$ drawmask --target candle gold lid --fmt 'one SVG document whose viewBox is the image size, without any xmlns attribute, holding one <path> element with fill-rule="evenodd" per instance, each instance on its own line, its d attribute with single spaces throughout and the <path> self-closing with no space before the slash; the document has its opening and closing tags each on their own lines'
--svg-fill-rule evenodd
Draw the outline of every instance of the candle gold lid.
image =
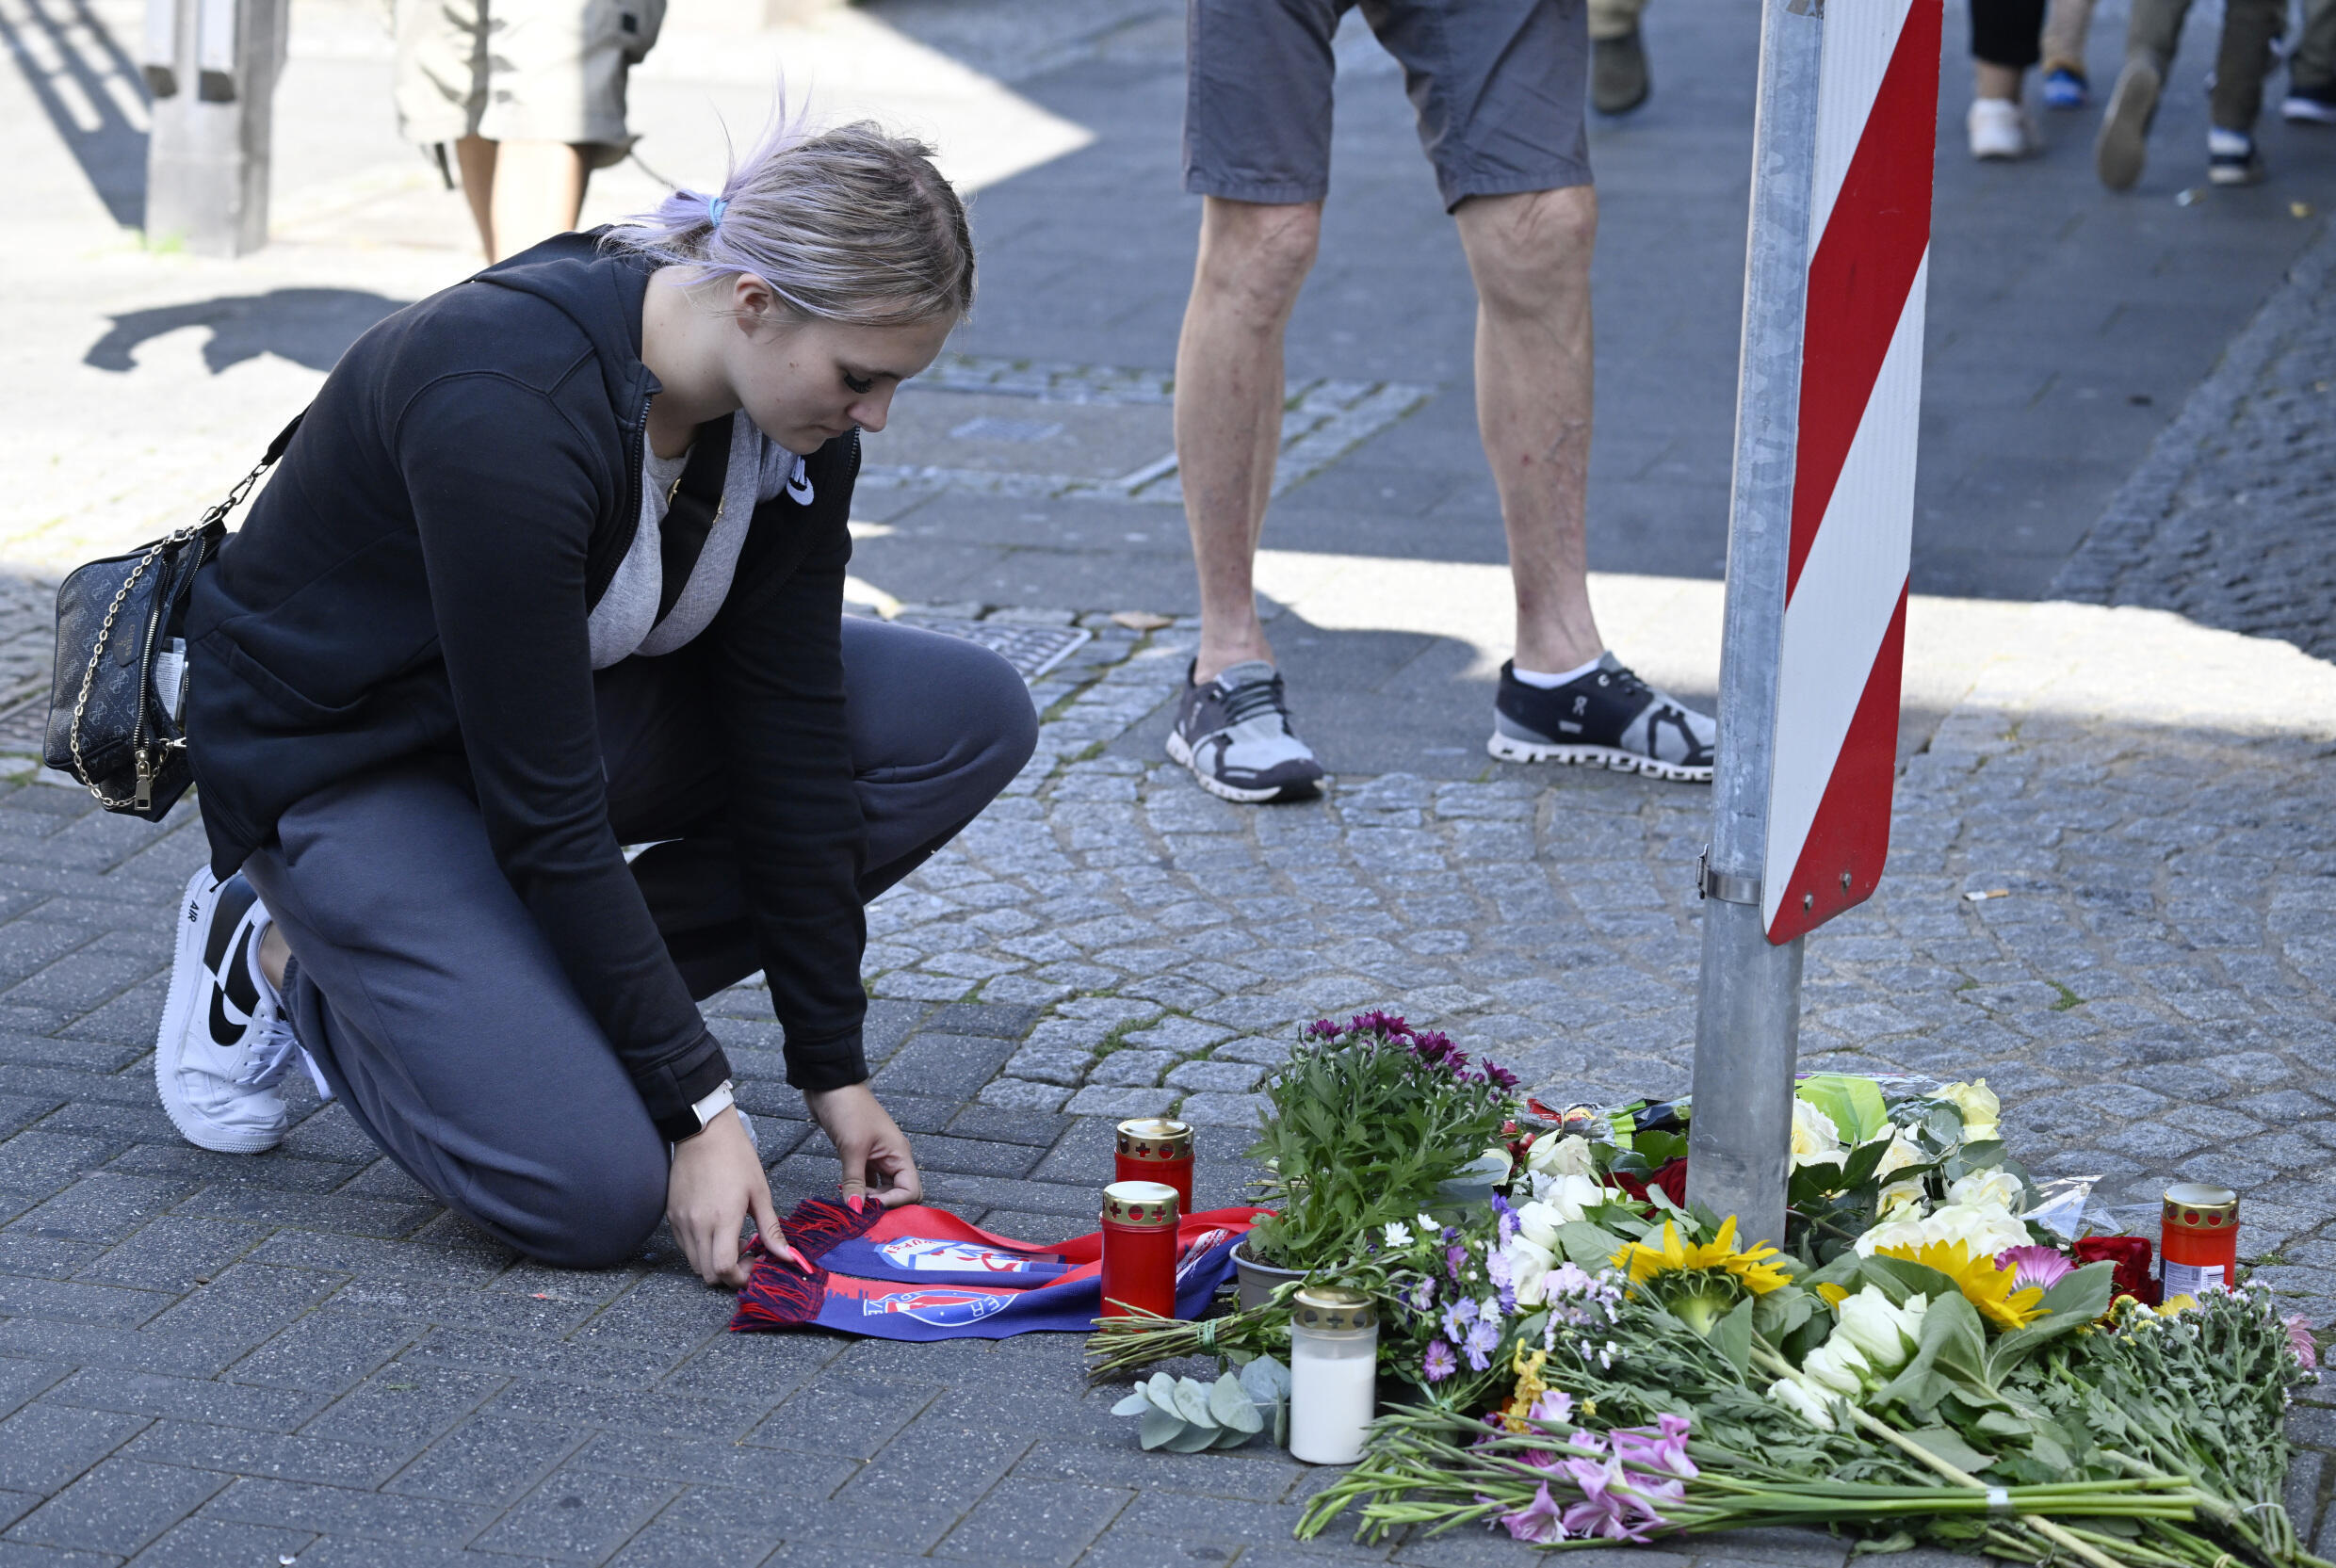
<svg viewBox="0 0 2336 1568">
<path fill-rule="evenodd" d="M 1292 1326 L 1323 1331 L 1359 1330 L 1373 1327 L 1377 1320 L 1374 1301 L 1365 1293 L 1336 1286 L 1311 1285 L 1301 1287 L 1291 1298 Z"/>
<path fill-rule="evenodd" d="M 2165 1222 L 2182 1228 L 2214 1230 L 2236 1228 L 2239 1198 L 2231 1189 L 2198 1183 L 2180 1183 L 2170 1186 L 2165 1192 L 2163 1213 Z"/>
<path fill-rule="evenodd" d="M 1155 1228 L 1175 1228 L 1179 1220 L 1177 1189 L 1164 1183 L 1145 1181 L 1124 1181 L 1110 1184 L 1104 1188 L 1102 1216 L 1106 1222 L 1133 1227 Z"/>
<path fill-rule="evenodd" d="M 1116 1129 L 1117 1154 L 1129 1158 L 1172 1161 L 1190 1159 L 1193 1150 L 1193 1134 L 1191 1125 L 1165 1118 L 1142 1118 L 1120 1123 Z"/>
</svg>

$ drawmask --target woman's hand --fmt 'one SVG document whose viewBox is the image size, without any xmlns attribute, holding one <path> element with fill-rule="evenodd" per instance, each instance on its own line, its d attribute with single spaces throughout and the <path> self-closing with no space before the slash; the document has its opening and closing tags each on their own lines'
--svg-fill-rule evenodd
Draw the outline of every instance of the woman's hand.
<svg viewBox="0 0 2336 1568">
<path fill-rule="evenodd" d="M 718 1114 L 700 1134 L 676 1144 L 669 1179 L 668 1218 L 691 1267 L 707 1284 L 741 1287 L 753 1270 L 740 1257 L 740 1224 L 751 1214 L 768 1251 L 808 1269 L 784 1237 L 757 1154 L 734 1109 Z"/>
<path fill-rule="evenodd" d="M 841 1186 L 847 1204 L 857 1213 L 865 1198 L 873 1198 L 887 1208 L 918 1202 L 922 1186 L 908 1141 L 866 1083 L 805 1095 L 807 1106 L 838 1154 L 842 1170 Z"/>
</svg>

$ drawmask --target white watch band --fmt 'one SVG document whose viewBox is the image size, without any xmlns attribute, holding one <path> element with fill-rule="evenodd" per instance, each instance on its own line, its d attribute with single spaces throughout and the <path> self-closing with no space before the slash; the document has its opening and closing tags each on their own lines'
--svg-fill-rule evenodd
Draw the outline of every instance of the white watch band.
<svg viewBox="0 0 2336 1568">
<path fill-rule="evenodd" d="M 725 1080 L 714 1090 L 691 1106 L 691 1109 L 701 1131 L 708 1125 L 714 1117 L 734 1105 L 734 1080 Z"/>
</svg>

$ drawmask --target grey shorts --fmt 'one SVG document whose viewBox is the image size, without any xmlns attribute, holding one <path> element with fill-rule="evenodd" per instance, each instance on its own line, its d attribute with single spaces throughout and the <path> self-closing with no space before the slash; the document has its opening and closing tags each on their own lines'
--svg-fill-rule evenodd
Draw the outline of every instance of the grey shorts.
<svg viewBox="0 0 2336 1568">
<path fill-rule="evenodd" d="M 1591 184 L 1584 121 L 1588 45 L 1585 0 L 1359 0 L 1371 31 L 1403 69 L 1421 137 L 1448 210 L 1466 199 Z M 1327 193 L 1335 69 L 1332 42 L 1341 15 L 1358 0 L 1188 0 L 1188 93 L 1184 130 L 1185 189 L 1259 204 L 1319 202 Z"/>
<path fill-rule="evenodd" d="M 622 160 L 635 139 L 625 126 L 628 68 L 644 58 L 661 25 L 667 0 L 395 0 L 395 99 L 404 137 L 426 145 L 477 136 L 492 140 L 544 140 L 583 147 L 592 168 Z"/>
</svg>

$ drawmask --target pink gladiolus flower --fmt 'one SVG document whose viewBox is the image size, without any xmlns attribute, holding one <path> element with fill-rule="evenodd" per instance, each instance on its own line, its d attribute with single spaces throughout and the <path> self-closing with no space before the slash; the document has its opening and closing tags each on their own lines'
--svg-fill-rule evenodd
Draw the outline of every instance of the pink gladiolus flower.
<svg viewBox="0 0 2336 1568">
<path fill-rule="evenodd" d="M 1649 1482 L 1635 1473 L 1644 1471 L 1652 1475 L 1694 1479 L 1700 1471 L 1684 1451 L 1691 1424 L 1684 1418 L 1667 1414 L 1659 1417 L 1658 1429 L 1616 1429 L 1613 1433 L 1614 1453 L 1620 1462 L 1633 1469 L 1632 1484 L 1645 1491 Z"/>
<path fill-rule="evenodd" d="M 2033 1245 L 2006 1248 L 1994 1255 L 1998 1271 L 2007 1269 L 2016 1269 L 2015 1288 L 2032 1287 L 2048 1288 L 2074 1270 L 2074 1265 L 2055 1248 Z"/>
<path fill-rule="evenodd" d="M 1564 1467 L 1582 1492 L 1583 1500 L 1565 1510 L 1560 1522 L 1570 1534 L 1644 1543 L 1649 1539 L 1641 1527 L 1668 1523 L 1660 1514 L 1625 1490 L 1629 1482 L 1619 1461 L 1610 1458 L 1602 1463 L 1587 1460 L 1568 1460 Z"/>
<path fill-rule="evenodd" d="M 2317 1347 L 2310 1326 L 2303 1315 L 2295 1314 L 2283 1318 L 2290 1347 L 2304 1369 L 2315 1369 L 2317 1363 Z"/>
<path fill-rule="evenodd" d="M 1550 1544 L 1567 1538 L 1559 1505 L 1552 1499 L 1546 1482 L 1538 1486 L 1534 1496 L 1525 1509 L 1500 1516 L 1500 1522 L 1516 1540 L 1540 1544 Z"/>
<path fill-rule="evenodd" d="M 1547 1389 L 1534 1399 L 1529 1413 L 1530 1418 L 1538 1422 L 1556 1424 L 1569 1421 L 1576 1406 L 1572 1395 L 1561 1390 Z"/>
</svg>

